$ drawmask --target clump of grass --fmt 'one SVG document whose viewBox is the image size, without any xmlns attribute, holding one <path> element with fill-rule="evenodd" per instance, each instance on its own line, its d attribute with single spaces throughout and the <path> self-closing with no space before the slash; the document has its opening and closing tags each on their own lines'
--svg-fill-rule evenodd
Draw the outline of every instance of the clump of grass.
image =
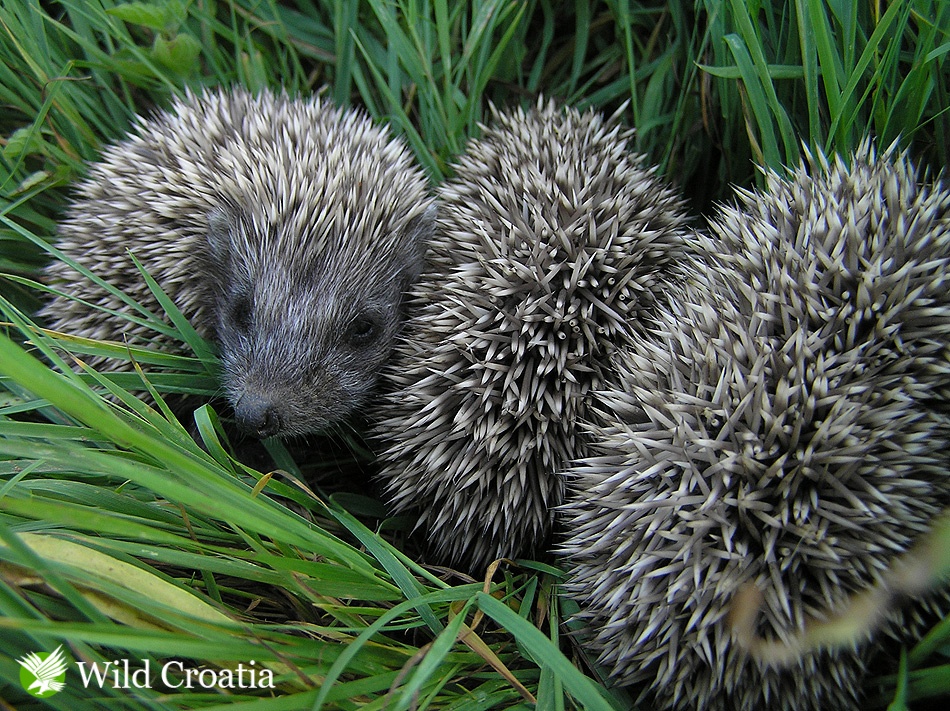
<svg viewBox="0 0 950 711">
<path fill-rule="evenodd" d="M 0 667 L 5 699 L 17 700 L 18 667 L 11 659 L 67 641 L 76 659 L 102 664 L 116 658 L 163 660 L 184 658 L 220 669 L 251 661 L 272 671 L 285 708 L 409 706 L 419 697 L 457 700 L 479 692 L 498 708 L 537 698 L 539 678 L 551 673 L 583 707 L 611 708 L 596 685 L 575 669 L 554 644 L 514 610 L 551 606 L 550 589 L 542 595 L 535 578 L 501 576 L 498 583 L 450 585 L 411 561 L 334 502 L 325 500 L 292 477 L 254 472 L 229 455 L 213 415 L 205 408 L 197 414 L 200 447 L 177 421 L 90 372 L 116 399 L 106 402 L 72 371 L 55 373 L 8 338 L 0 336 L 0 372 L 7 394 L 0 423 L 0 452 L 4 482 L 0 495 L 0 630 L 11 658 Z M 4 313 L 48 360 L 62 365 L 52 343 L 4 301 Z M 225 700 L 205 691 L 182 691 L 159 705 L 164 708 L 215 707 Z M 101 692 L 72 681 L 63 708 L 89 708 Z M 157 693 L 135 691 L 132 707 L 155 707 Z M 485 616 L 516 635 L 510 636 L 476 620 Z M 415 639 L 431 639 L 421 650 Z"/>
<path fill-rule="evenodd" d="M 948 128 L 946 59 L 950 25 L 950 7 L 938 2 L 826 3 L 816 0 L 798 0 L 782 4 L 730 2 L 705 2 L 710 38 L 701 69 L 715 77 L 722 120 L 718 122 L 723 141 L 732 147 L 743 144 L 739 131 L 748 136 L 748 148 L 730 156 L 730 161 L 754 159 L 756 163 L 778 169 L 800 161 L 802 144 L 827 153 L 851 154 L 865 135 L 873 135 L 882 147 L 900 138 L 923 162 L 935 167 L 947 164 L 948 150 L 944 137 Z M 741 174 L 741 168 L 733 164 L 728 172 Z M 728 120 L 741 115 L 743 121 Z"/>
<path fill-rule="evenodd" d="M 359 104 L 406 136 L 434 182 L 442 179 L 491 104 L 533 103 L 539 94 L 611 112 L 624 105 L 624 119 L 638 128 L 637 145 L 681 186 L 697 212 L 757 179 L 754 162 L 778 168 L 798 161 L 804 146 L 848 154 L 868 132 L 883 146 L 900 139 L 925 166 L 947 165 L 950 5 L 933 0 L 753 3 L 724 0 L 658 2 L 526 0 L 277 2 L 267 1 L 129 3 L 69 0 L 55 3 L 0 2 L 0 274 L 0 293 L 7 337 L 0 338 L 0 637 L 7 647 L 0 661 L 1 697 L 20 704 L 17 656 L 67 643 L 75 659 L 100 663 L 122 657 L 160 661 L 177 656 L 222 668 L 252 658 L 274 671 L 280 698 L 227 697 L 198 690 L 172 694 L 79 686 L 44 701 L 56 709 L 94 708 L 110 697 L 132 708 L 411 708 L 492 708 L 629 707 L 630 699 L 586 678 L 562 653 L 561 622 L 567 615 L 555 593 L 558 570 L 534 562 L 497 570 L 489 583 L 444 578 L 417 564 L 389 542 L 393 522 L 375 519 L 378 505 L 350 509 L 302 479 L 298 461 L 276 444 L 272 472 L 263 474 L 236 460 L 213 411 L 203 407 L 186 427 L 178 423 L 162 396 L 213 393 L 214 359 L 180 322 L 156 320 L 196 348 L 194 360 L 134 351 L 139 373 L 72 372 L 61 354 L 124 353 L 123 348 L 44 335 L 28 319 L 43 297 L 34 284 L 71 186 L 104 143 L 122 136 L 135 117 L 189 87 L 235 83 L 306 93 L 324 89 L 339 104 Z M 880 705 L 950 692 L 943 665 L 950 625 L 946 620 L 905 655 L 884 684 Z M 580 655 L 575 660 L 596 676 L 597 668 Z"/>
</svg>

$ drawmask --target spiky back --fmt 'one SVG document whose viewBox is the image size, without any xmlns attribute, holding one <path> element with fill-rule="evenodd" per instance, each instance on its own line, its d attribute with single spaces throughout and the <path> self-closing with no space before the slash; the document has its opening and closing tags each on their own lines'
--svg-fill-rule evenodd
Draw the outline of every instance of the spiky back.
<svg viewBox="0 0 950 711">
<path fill-rule="evenodd" d="M 635 338 L 640 317 L 651 310 L 683 249 L 684 216 L 680 201 L 630 149 L 630 132 L 592 112 L 583 113 L 540 103 L 536 110 L 495 113 L 494 122 L 458 161 L 455 177 L 440 188 L 440 215 L 427 269 L 412 297 L 414 311 L 388 377 L 393 391 L 380 410 L 379 437 L 382 442 L 383 479 L 395 510 L 419 510 L 419 527 L 426 531 L 439 557 L 478 568 L 497 557 L 531 553 L 546 539 L 554 506 L 562 500 L 561 466 L 580 451 L 575 425 L 589 391 L 602 382 L 613 349 Z"/>
<path fill-rule="evenodd" d="M 209 214 L 224 209 L 240 214 L 248 240 L 234 244 L 233 261 L 250 269 L 277 265 L 276 279 L 317 270 L 349 280 L 372 280 L 409 249 L 406 225 L 428 207 L 426 180 L 403 144 L 359 111 L 337 109 L 320 98 L 297 99 L 267 91 L 254 95 L 241 88 L 208 91 L 176 100 L 171 109 L 139 121 L 128 139 L 105 149 L 101 160 L 92 166 L 60 228 L 60 250 L 152 311 L 161 311 L 126 252 L 130 250 L 206 336 L 213 330 L 212 288 L 216 279 L 228 278 L 208 266 Z M 93 307 L 98 305 L 131 315 L 136 310 L 63 262 L 55 261 L 47 270 L 47 282 L 89 304 L 56 296 L 42 312 L 51 328 L 90 337 L 115 340 L 131 337 L 156 340 L 154 332 Z"/>
<path fill-rule="evenodd" d="M 637 341 L 620 361 L 619 378 L 599 398 L 593 455 L 576 465 L 561 521 L 569 536 L 562 548 L 573 568 L 567 590 L 581 602 L 594 649 L 620 683 L 646 682 L 665 708 L 848 708 L 856 705 L 863 655 L 852 651 L 806 652 L 789 669 L 765 668 L 736 647 L 725 617 L 742 586 L 756 584 L 764 594 L 756 634 L 793 644 L 808 619 L 823 619 L 841 609 L 851 594 L 886 580 L 888 568 L 950 503 L 948 378 L 950 358 L 950 194 L 939 184 L 921 185 L 906 157 L 878 156 L 866 145 L 846 165 L 817 158 L 785 180 L 770 174 L 767 193 L 741 192 L 741 206 L 723 208 L 711 224 L 718 239 L 705 239 L 709 259 L 661 311 L 654 339 Z"/>
</svg>

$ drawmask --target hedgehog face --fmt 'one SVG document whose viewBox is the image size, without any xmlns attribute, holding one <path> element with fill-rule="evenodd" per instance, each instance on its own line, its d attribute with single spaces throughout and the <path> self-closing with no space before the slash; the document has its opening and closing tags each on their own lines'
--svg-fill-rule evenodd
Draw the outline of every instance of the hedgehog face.
<svg viewBox="0 0 950 711">
<path fill-rule="evenodd" d="M 309 258 L 295 262 L 262 247 L 267 239 L 254 233 L 253 224 L 226 211 L 209 215 L 209 243 L 212 262 L 219 277 L 214 300 L 214 335 L 219 345 L 223 371 L 223 386 L 241 428 L 260 437 L 297 435 L 323 430 L 365 405 L 375 387 L 378 371 L 388 357 L 401 319 L 402 294 L 421 266 L 419 235 L 433 219 L 429 213 L 409 223 L 403 254 L 354 254 L 363 264 L 341 264 L 339 254 L 332 259 Z M 366 274 L 375 269 L 371 281 L 361 277 L 341 281 L 340 274 Z"/>
<path fill-rule="evenodd" d="M 252 286 L 239 285 L 222 296 L 217 309 L 218 325 L 216 333 L 224 369 L 223 384 L 241 428 L 260 437 L 300 434 L 325 429 L 329 423 L 344 417 L 365 404 L 376 382 L 376 372 L 388 356 L 398 317 L 398 294 L 375 294 L 371 300 L 324 292 L 318 279 L 281 289 L 280 299 L 273 298 L 274 274 L 268 274 L 263 280 L 257 279 Z"/>
<path fill-rule="evenodd" d="M 244 427 L 260 435 L 287 434 L 323 429 L 364 402 L 398 324 L 403 290 L 419 273 L 434 214 L 427 181 L 404 142 L 357 109 L 339 109 L 317 96 L 302 98 L 236 87 L 185 96 L 166 111 L 140 120 L 127 139 L 106 149 L 84 183 L 60 228 L 60 247 L 72 260 L 51 263 L 45 277 L 65 292 L 53 298 L 41 314 L 51 328 L 85 336 L 187 353 L 179 340 L 130 319 L 132 302 L 160 314 L 161 306 L 128 254 L 130 250 L 201 334 L 219 342 L 225 369 L 224 386 Z M 72 266 L 74 261 L 125 291 L 131 302 L 119 297 Z M 101 357 L 91 363 L 130 371 L 133 362 Z"/>
</svg>

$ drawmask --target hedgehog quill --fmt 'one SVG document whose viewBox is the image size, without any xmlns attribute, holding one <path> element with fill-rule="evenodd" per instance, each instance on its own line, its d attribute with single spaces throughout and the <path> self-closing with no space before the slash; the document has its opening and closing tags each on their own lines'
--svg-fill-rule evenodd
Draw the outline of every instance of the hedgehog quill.
<svg viewBox="0 0 950 711">
<path fill-rule="evenodd" d="M 631 149 L 631 132 L 597 114 L 541 103 L 532 111 L 495 112 L 494 121 L 457 162 L 455 176 L 439 190 L 439 217 L 425 272 L 411 294 L 410 316 L 391 365 L 384 372 L 388 392 L 375 414 L 385 490 L 395 511 L 416 511 L 436 559 L 479 570 L 494 559 L 536 553 L 548 537 L 553 509 L 564 495 L 560 467 L 584 450 L 575 423 L 585 410 L 588 393 L 603 384 L 613 350 L 635 338 L 641 318 L 652 311 L 684 250 L 685 214 L 678 196 Z"/>
<path fill-rule="evenodd" d="M 335 108 L 321 98 L 297 99 L 266 91 L 258 95 L 236 88 L 188 95 L 168 110 L 141 120 L 128 138 L 106 149 L 85 180 L 60 227 L 60 250 L 155 313 L 161 309 L 127 253 L 130 249 L 201 334 L 217 342 L 223 367 L 223 387 L 240 427 L 258 436 L 286 436 L 323 430 L 367 403 L 402 318 L 403 294 L 420 269 L 435 213 L 425 178 L 402 141 L 358 111 Z M 62 261 L 55 261 L 46 271 L 47 281 L 61 291 L 41 312 L 50 328 L 92 338 L 173 347 L 169 341 L 126 319 L 131 307 Z"/>
<path fill-rule="evenodd" d="M 915 611 L 876 593 L 901 587 L 889 578 L 950 505 L 950 390 L 950 194 L 940 182 L 920 182 L 910 160 L 891 151 L 879 156 L 866 144 L 849 161 L 812 158 L 786 179 L 770 173 L 766 192 L 740 192 L 740 205 L 723 208 L 710 225 L 715 237 L 696 236 L 708 258 L 658 312 L 651 339 L 637 340 L 618 360 L 617 379 L 600 393 L 591 420 L 591 455 L 575 465 L 560 522 L 567 537 L 560 547 L 571 569 L 566 591 L 578 600 L 589 632 L 588 644 L 619 684 L 642 684 L 660 708 L 672 709 L 858 709 L 866 663 L 882 636 L 872 628 L 839 647 L 799 646 L 807 633 L 865 596 L 880 597 L 892 634 L 913 626 Z M 729 608 L 752 588 L 760 599 L 745 635 L 756 644 L 738 644 Z M 786 656 L 780 663 L 748 653 L 753 646 L 767 649 L 771 643 Z"/>
</svg>

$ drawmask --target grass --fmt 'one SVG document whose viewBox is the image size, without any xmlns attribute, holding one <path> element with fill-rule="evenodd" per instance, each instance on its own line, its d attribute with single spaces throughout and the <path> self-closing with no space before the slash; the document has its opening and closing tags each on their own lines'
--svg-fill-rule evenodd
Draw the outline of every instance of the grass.
<svg viewBox="0 0 950 711">
<path fill-rule="evenodd" d="M 950 4 L 925 0 L 749 3 L 735 1 L 659 2 L 525 0 L 310 2 L 254 0 L 141 3 L 3 1 L 0 8 L 0 229 L 0 294 L 7 335 L 0 337 L 0 640 L 0 696 L 11 709 L 40 707 L 19 690 L 17 656 L 65 643 L 76 660 L 148 659 L 156 666 L 173 656 L 222 670 L 251 659 L 274 672 L 276 692 L 229 697 L 199 689 L 163 692 L 87 689 L 76 684 L 42 702 L 52 708 L 210 709 L 431 708 L 627 708 L 631 699 L 596 682 L 597 670 L 564 637 L 557 569 L 533 562 L 497 570 L 489 581 L 467 582 L 423 568 L 392 544 L 406 523 L 387 520 L 374 499 L 307 486 L 311 476 L 358 465 L 353 454 L 305 467 L 279 445 L 272 445 L 266 475 L 236 460 L 213 411 L 203 407 L 189 429 L 130 392 L 145 375 L 156 393 L 213 392 L 213 360 L 180 322 L 165 326 L 199 349 L 193 360 L 136 352 L 142 374 L 56 373 L 64 349 L 83 357 L 107 352 L 109 346 L 42 334 L 29 320 L 44 295 L 35 283 L 72 184 L 105 143 L 123 135 L 134 118 L 188 87 L 233 83 L 307 93 L 323 87 L 340 104 L 358 104 L 405 136 L 434 182 L 443 179 L 492 104 L 532 103 L 539 94 L 612 112 L 638 127 L 637 146 L 682 188 L 697 214 L 731 195 L 731 187 L 761 180 L 754 163 L 780 169 L 799 160 L 804 147 L 847 154 L 869 132 L 884 146 L 897 139 L 934 172 L 949 163 Z M 878 706 L 898 709 L 914 698 L 950 693 L 946 670 L 949 621 L 906 652 L 872 694 Z"/>
</svg>

